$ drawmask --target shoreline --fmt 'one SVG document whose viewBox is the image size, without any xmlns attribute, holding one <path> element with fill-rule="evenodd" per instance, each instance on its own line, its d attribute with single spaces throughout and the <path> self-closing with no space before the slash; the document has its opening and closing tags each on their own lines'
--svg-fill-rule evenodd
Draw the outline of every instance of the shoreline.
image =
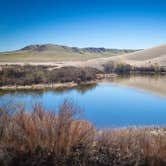
<svg viewBox="0 0 166 166">
<path fill-rule="evenodd" d="M 83 81 L 79 83 L 77 83 L 73 81 L 69 82 L 65 82 L 61 83 L 60 82 L 54 83 L 50 84 L 52 83 L 43 83 L 28 85 L 8 85 L 0 86 L 0 90 L 38 90 L 51 89 L 66 88 L 70 88 L 68 89 L 73 88 L 79 86 L 85 85 L 96 84 L 107 80 L 108 82 L 108 79 L 112 79 L 117 78 L 122 75 L 119 75 L 115 73 L 110 73 L 112 74 L 96 74 L 96 79 L 88 81 Z M 153 74 L 144 74 L 144 76 L 150 75 L 149 76 L 155 75 Z M 160 76 L 165 76 L 162 74 L 160 74 Z M 139 74 L 137 75 L 141 75 L 143 74 Z M 130 73 L 129 75 L 131 75 Z"/>
<path fill-rule="evenodd" d="M 10 85 L 0 86 L 0 90 L 31 90 L 29 89 L 36 90 L 50 89 L 63 88 L 72 88 L 80 85 L 84 85 L 95 84 L 106 79 L 110 78 L 114 78 L 118 76 L 119 75 L 113 74 L 96 74 L 97 78 L 94 80 L 78 83 L 72 82 L 56 83 L 49 84 L 45 84 L 41 83 L 41 84 L 23 85 Z"/>
<path fill-rule="evenodd" d="M 7 86 L 0 86 L 0 90 L 31 90 L 29 89 L 36 90 L 52 89 L 63 88 L 72 88 L 80 85 L 84 85 L 95 84 L 99 81 L 97 80 L 92 80 L 94 81 L 83 82 L 79 84 L 74 82 L 59 83 L 47 84 L 40 84 L 24 85 L 15 85 L 11 86 L 13 85 Z"/>
</svg>

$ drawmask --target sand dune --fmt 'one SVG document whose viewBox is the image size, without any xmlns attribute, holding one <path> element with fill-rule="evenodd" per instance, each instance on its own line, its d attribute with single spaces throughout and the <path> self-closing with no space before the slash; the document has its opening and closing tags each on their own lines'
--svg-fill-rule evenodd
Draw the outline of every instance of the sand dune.
<svg viewBox="0 0 166 166">
<path fill-rule="evenodd" d="M 158 64 L 160 66 L 166 66 L 166 44 L 165 44 L 155 47 L 139 51 L 132 53 L 127 54 L 120 57 L 121 60 L 129 63 L 135 65 L 147 66 L 148 65 Z"/>
<path fill-rule="evenodd" d="M 82 63 L 85 65 L 97 67 L 101 67 L 103 64 L 108 63 L 111 61 L 119 63 L 126 63 L 130 64 L 134 66 L 148 66 L 152 65 L 157 64 L 160 66 L 166 66 L 166 44 L 164 44 L 159 46 L 138 51 L 132 53 L 128 53 L 121 55 L 104 58 L 95 59 L 89 60 L 85 63 Z"/>
</svg>

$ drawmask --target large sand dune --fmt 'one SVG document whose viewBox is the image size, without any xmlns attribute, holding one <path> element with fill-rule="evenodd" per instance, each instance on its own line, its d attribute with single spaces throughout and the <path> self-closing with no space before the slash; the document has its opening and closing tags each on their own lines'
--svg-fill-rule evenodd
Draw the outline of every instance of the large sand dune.
<svg viewBox="0 0 166 166">
<path fill-rule="evenodd" d="M 157 64 L 157 65 L 162 66 L 166 66 L 166 44 L 161 45 L 156 47 L 146 49 L 139 51 L 134 52 L 116 56 L 104 58 L 94 59 L 90 60 L 83 64 L 96 67 L 101 67 L 103 64 L 108 63 L 111 61 L 119 63 L 125 63 L 130 64 L 134 66 L 149 66 Z"/>
<path fill-rule="evenodd" d="M 166 44 L 165 44 L 163 45 L 162 45 L 155 47 L 139 51 L 132 53 L 127 54 L 122 56 L 120 58 L 116 57 L 119 59 L 126 62 L 134 65 L 145 66 L 157 64 L 160 66 L 166 66 Z"/>
</svg>

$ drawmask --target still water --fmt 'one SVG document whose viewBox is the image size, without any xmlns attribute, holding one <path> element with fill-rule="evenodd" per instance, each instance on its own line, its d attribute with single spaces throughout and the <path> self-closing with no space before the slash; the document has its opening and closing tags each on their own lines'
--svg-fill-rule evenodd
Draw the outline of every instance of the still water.
<svg viewBox="0 0 166 166">
<path fill-rule="evenodd" d="M 65 89 L 38 91 L 0 91 L 0 103 L 11 99 L 15 102 L 25 104 L 26 109 L 27 111 L 31 110 L 34 103 L 42 103 L 45 108 L 49 110 L 56 110 L 58 106 L 65 99 L 71 99 L 75 103 L 81 107 L 84 111 L 82 118 L 88 119 L 92 123 L 97 127 L 102 128 L 118 127 L 137 126 L 166 125 L 166 77 L 153 77 L 133 76 L 135 77 L 116 78 L 118 79 L 109 80 L 96 84 L 84 86 L 79 86 L 75 88 L 69 89 Z"/>
</svg>

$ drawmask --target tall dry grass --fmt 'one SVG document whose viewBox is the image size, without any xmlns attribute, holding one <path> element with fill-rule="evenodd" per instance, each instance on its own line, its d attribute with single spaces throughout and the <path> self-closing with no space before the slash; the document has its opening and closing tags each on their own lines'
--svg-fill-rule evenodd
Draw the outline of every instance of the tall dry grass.
<svg viewBox="0 0 166 166">
<path fill-rule="evenodd" d="M 57 115 L 55 112 L 47 111 L 40 105 L 36 104 L 32 112 L 27 112 L 23 109 L 13 112 L 10 107 L 6 107 L 0 108 L 0 165 L 5 166 L 43 166 L 47 165 L 54 166 L 68 166 L 72 165 L 77 166 L 77 165 L 84 166 L 88 165 L 97 166 L 148 166 L 162 166 L 166 165 L 166 129 L 158 127 L 154 128 L 133 128 L 119 129 L 97 130 L 87 121 L 78 119 L 80 111 L 81 110 L 66 99 L 60 106 Z"/>
<path fill-rule="evenodd" d="M 64 101 L 62 105 L 59 107 L 59 111 L 57 115 L 53 112 L 49 111 L 45 111 L 40 105 L 36 105 L 31 113 L 21 110 L 15 113 L 11 117 L 7 114 L 1 115 L 0 120 L 0 130 L 3 130 L 0 140 L 0 151 L 1 149 L 0 157 L 1 165 L 5 165 L 4 161 L 9 165 L 41 165 L 45 164 L 54 165 L 58 164 L 61 165 L 71 164 L 72 163 L 76 165 L 81 162 L 82 163 L 86 162 L 88 153 L 90 149 L 94 134 L 94 129 L 91 124 L 86 121 L 80 120 L 75 118 L 79 111 L 77 107 L 76 107 L 68 101 Z"/>
<path fill-rule="evenodd" d="M 97 142 L 96 146 L 97 150 L 97 159 L 100 159 L 100 163 L 104 165 L 114 165 L 119 166 L 117 165 L 134 166 L 162 166 L 166 165 L 166 129 L 164 128 L 142 128 L 132 127 L 134 128 L 120 129 L 116 129 L 101 131 L 97 134 Z M 94 159 L 95 161 L 95 156 Z"/>
</svg>

